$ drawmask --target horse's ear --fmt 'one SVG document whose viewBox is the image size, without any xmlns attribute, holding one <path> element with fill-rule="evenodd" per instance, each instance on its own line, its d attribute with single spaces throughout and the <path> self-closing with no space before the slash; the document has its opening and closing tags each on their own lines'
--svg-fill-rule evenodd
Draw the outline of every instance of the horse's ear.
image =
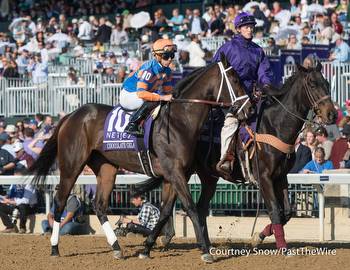
<svg viewBox="0 0 350 270">
<path fill-rule="evenodd" d="M 229 65 L 226 57 L 224 53 L 222 51 L 220 54 L 220 60 L 222 63 L 224 67 L 224 68 L 228 68 Z"/>
<path fill-rule="evenodd" d="M 300 72 L 307 72 L 308 70 L 303 66 L 297 63 L 296 66 L 297 66 L 297 70 Z"/>
<path fill-rule="evenodd" d="M 322 65 L 320 61 L 317 61 L 316 70 L 317 72 L 321 72 L 322 68 Z"/>
</svg>

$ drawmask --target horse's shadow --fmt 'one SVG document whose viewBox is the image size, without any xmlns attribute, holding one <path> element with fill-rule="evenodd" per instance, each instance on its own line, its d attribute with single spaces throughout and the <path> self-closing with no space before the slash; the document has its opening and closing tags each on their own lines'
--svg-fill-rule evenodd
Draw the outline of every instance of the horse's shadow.
<svg viewBox="0 0 350 270">
<path fill-rule="evenodd" d="M 61 256 L 61 257 L 65 257 L 66 258 L 79 256 L 92 255 L 96 255 L 108 253 L 113 252 L 109 249 L 104 249 L 106 250 L 96 251 L 91 251 L 77 252 Z"/>
</svg>

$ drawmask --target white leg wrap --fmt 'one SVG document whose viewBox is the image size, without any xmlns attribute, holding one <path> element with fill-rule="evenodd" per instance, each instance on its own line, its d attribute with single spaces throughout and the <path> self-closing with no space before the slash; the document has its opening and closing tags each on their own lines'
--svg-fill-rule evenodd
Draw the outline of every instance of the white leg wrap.
<svg viewBox="0 0 350 270">
<path fill-rule="evenodd" d="M 112 246 L 115 242 L 116 240 L 117 242 L 117 238 L 109 222 L 107 220 L 102 226 L 103 229 L 107 238 L 108 243 Z"/>
<path fill-rule="evenodd" d="M 53 226 L 52 233 L 50 241 L 51 241 L 51 245 L 54 246 L 58 245 L 59 240 L 59 236 L 60 224 L 59 222 L 54 221 Z"/>
<path fill-rule="evenodd" d="M 220 159 L 223 159 L 228 149 L 233 136 L 237 130 L 238 128 L 238 119 L 234 117 L 234 115 L 230 113 L 229 112 L 226 116 L 224 123 L 224 125 L 221 131 L 221 155 Z"/>
</svg>

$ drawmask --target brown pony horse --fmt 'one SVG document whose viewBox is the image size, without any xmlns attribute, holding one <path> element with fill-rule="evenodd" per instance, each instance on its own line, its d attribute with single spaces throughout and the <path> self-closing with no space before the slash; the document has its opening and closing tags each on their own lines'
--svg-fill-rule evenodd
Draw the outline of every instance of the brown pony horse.
<svg viewBox="0 0 350 270">
<path fill-rule="evenodd" d="M 336 122 L 337 113 L 330 97 L 329 85 L 321 73 L 322 66 L 319 62 L 316 68 L 306 69 L 298 65 L 298 72 L 288 79 L 281 89 L 274 89 L 267 95 L 273 95 L 276 99 L 272 99 L 271 104 L 266 105 L 260 120 L 259 133 L 264 134 L 272 134 L 288 144 L 293 145 L 309 111 L 313 110 L 325 125 Z M 262 144 L 262 150 L 258 152 L 258 164 L 253 162 L 253 172 L 256 179 L 260 178 L 260 188 L 271 222 L 261 234 L 265 237 L 275 234 L 277 248 L 287 248 L 283 227 L 291 217 L 291 209 L 288 198 L 288 186 L 287 175 L 295 160 L 295 154 L 288 156 L 268 144 Z M 208 151 L 208 144 L 199 144 L 196 151 L 196 163 L 193 168 L 200 178 L 202 186 L 201 195 L 197 204 L 197 209 L 201 226 L 205 229 L 204 233 L 207 246 L 210 246 L 207 228 L 206 217 L 209 212 L 209 203 L 214 195 L 217 182 L 220 176 L 216 170 L 216 166 L 220 156 L 220 145 L 215 145 L 208 165 L 203 158 Z M 169 183 L 163 181 L 162 201 L 173 205 L 176 195 Z M 173 222 L 171 217 L 165 227 L 166 246 L 174 235 Z M 161 183 L 162 179 L 150 179 L 137 187 L 138 193 L 150 191 L 146 188 L 151 182 L 154 188 L 157 182 Z M 234 171 L 236 179 L 243 179 L 240 166 L 236 161 Z M 254 246 L 263 240 L 255 238 L 253 242 Z M 163 208 L 167 209 L 167 205 L 163 204 Z M 149 249 L 144 251 L 149 255 Z"/>
<path fill-rule="evenodd" d="M 203 234 L 204 230 L 200 223 L 196 207 L 191 197 L 187 184 L 193 163 L 196 144 L 203 124 L 207 118 L 209 108 L 208 104 L 185 102 L 192 99 L 216 102 L 216 100 L 230 105 L 238 105 L 241 109 L 237 116 L 243 120 L 251 114 L 251 105 L 240 82 L 238 75 L 227 63 L 226 58 L 222 57 L 221 61 L 195 71 L 176 86 L 170 114 L 166 106 L 162 106 L 159 117 L 155 122 L 152 137 L 152 161 L 155 173 L 170 182 L 174 191 L 182 203 L 193 223 L 197 240 L 203 253 L 202 260 L 209 262 L 213 261 Z M 106 152 L 102 151 L 103 131 L 104 124 L 107 114 L 114 108 L 101 104 L 87 104 L 63 118 L 57 127 L 53 135 L 48 141 L 37 160 L 30 170 L 36 176 L 32 179 L 36 183 L 45 181 L 46 176 L 57 158 L 60 171 L 60 187 L 54 199 L 55 206 L 53 232 L 51 238 L 51 256 L 59 256 L 58 244 L 59 222 L 68 197 L 77 179 L 85 165 L 89 166 L 97 177 L 97 190 L 95 202 L 96 213 L 107 237 L 107 241 L 112 246 L 115 258 L 122 258 L 122 253 L 116 237 L 106 215 L 111 192 L 114 186 L 118 167 L 138 173 L 143 173 L 138 157 L 137 152 L 114 151 Z M 146 246 L 152 246 L 155 239 L 149 238 Z M 160 224 L 167 220 L 167 216 L 160 216 Z M 163 208 L 165 214 L 169 212 Z M 172 209 L 172 204 L 167 207 Z"/>
</svg>

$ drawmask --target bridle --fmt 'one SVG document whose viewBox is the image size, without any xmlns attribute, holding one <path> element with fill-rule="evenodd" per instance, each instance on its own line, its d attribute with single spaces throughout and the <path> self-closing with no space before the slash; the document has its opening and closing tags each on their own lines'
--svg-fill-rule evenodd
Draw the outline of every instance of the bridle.
<svg viewBox="0 0 350 270">
<path fill-rule="evenodd" d="M 246 105 L 247 105 L 249 101 L 249 97 L 247 94 L 240 96 L 237 97 L 229 80 L 227 76 L 227 71 L 228 71 L 233 68 L 231 66 L 225 69 L 222 62 L 217 63 L 220 69 L 221 77 L 220 87 L 219 90 L 217 98 L 216 96 L 216 101 L 203 100 L 199 99 L 174 99 L 170 102 L 181 103 L 196 103 L 205 104 L 213 106 L 226 107 L 233 107 L 238 101 L 245 100 L 236 112 L 237 114 L 241 112 Z M 219 101 L 222 94 L 223 85 L 224 81 L 226 82 L 228 91 L 230 96 L 231 102 L 221 102 Z"/>
<path fill-rule="evenodd" d="M 322 97 L 318 99 L 317 99 L 313 96 L 311 92 L 311 88 L 308 83 L 310 80 L 309 75 L 307 75 L 304 80 L 303 83 L 304 88 L 311 106 L 312 106 L 313 111 L 318 115 L 319 109 L 319 104 L 325 100 L 330 99 L 331 99 L 330 95 L 327 95 Z"/>
<path fill-rule="evenodd" d="M 243 100 L 245 100 L 237 111 L 237 114 L 240 113 L 247 104 L 249 100 L 249 96 L 247 94 L 242 96 L 237 97 L 227 76 L 227 71 L 228 71 L 233 68 L 231 66 L 225 69 L 222 62 L 218 62 L 221 74 L 221 79 L 219 92 L 216 101 L 218 102 L 220 98 L 222 91 L 224 79 L 225 79 L 230 96 L 231 100 L 231 106 L 234 106 L 236 102 Z"/>
<path fill-rule="evenodd" d="M 325 100 L 330 99 L 331 99 L 330 95 L 327 95 L 317 99 L 313 96 L 311 92 L 311 88 L 308 84 L 309 80 L 310 82 L 309 75 L 307 75 L 303 81 L 303 86 L 305 90 L 306 94 L 311 106 L 313 111 L 316 115 L 316 116 L 320 116 L 319 113 L 320 112 L 319 108 L 319 104 Z M 279 103 L 286 112 L 291 115 L 305 123 L 309 123 L 320 126 L 320 124 L 312 120 L 310 120 L 303 118 L 292 112 L 277 98 L 274 96 L 270 96 L 278 103 Z"/>
</svg>

